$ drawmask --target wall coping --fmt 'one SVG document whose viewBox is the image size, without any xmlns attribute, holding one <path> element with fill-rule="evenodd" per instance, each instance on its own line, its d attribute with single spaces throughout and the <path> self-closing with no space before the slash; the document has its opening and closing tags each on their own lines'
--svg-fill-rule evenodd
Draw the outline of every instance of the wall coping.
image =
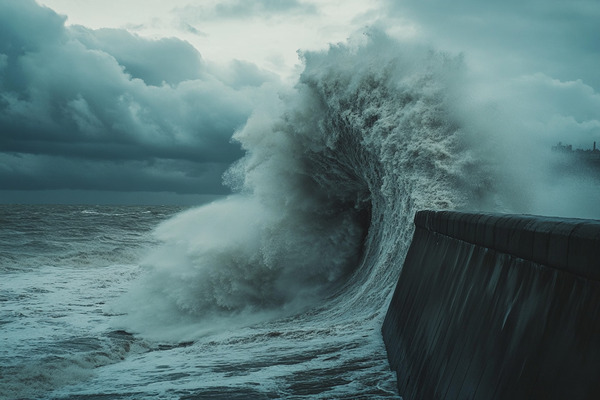
<svg viewBox="0 0 600 400">
<path fill-rule="evenodd" d="M 540 264 L 566 271 L 600 282 L 600 220 L 551 217 L 517 214 L 483 213 L 471 213 L 452 211 L 423 210 L 416 213 L 414 220 L 416 227 L 424 229 L 480 246 L 488 248 Z"/>
</svg>

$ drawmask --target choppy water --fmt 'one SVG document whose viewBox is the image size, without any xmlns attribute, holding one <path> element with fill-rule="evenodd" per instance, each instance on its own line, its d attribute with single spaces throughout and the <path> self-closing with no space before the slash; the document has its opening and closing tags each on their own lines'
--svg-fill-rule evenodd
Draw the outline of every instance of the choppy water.
<svg viewBox="0 0 600 400">
<path fill-rule="evenodd" d="M 355 394 L 378 397 L 393 397 L 394 381 L 387 369 L 375 315 L 366 320 L 337 316 L 337 321 L 331 321 L 325 309 L 311 308 L 307 313 L 242 327 L 223 327 L 186 342 L 171 340 L 150 341 L 114 327 L 114 314 L 105 306 L 124 293 L 140 273 L 139 258 L 158 243 L 150 234 L 153 227 L 181 209 L 174 207 L 49 206 L 0 206 L 1 335 L 0 340 L 0 396 L 7 399 L 20 398 L 182 398 L 209 399 L 307 397 L 328 393 L 327 397 L 354 398 Z"/>
<path fill-rule="evenodd" d="M 247 153 L 223 178 L 235 194 L 205 206 L 187 210 L 163 207 L 0 206 L 0 394 L 3 398 L 128 399 L 151 398 L 176 399 L 368 399 L 395 398 L 395 378 L 388 368 L 380 328 L 412 234 L 412 218 L 417 209 L 454 209 L 543 212 L 544 206 L 556 215 L 576 216 L 597 214 L 597 191 L 560 190 L 551 175 L 546 176 L 543 157 L 529 150 L 520 152 L 503 144 L 497 113 L 487 119 L 472 97 L 462 58 L 399 43 L 374 30 L 358 40 L 331 47 L 328 51 L 302 54 L 306 67 L 296 87 L 258 106 L 246 125 L 233 135 Z"/>
<path fill-rule="evenodd" d="M 170 207 L 53 206 L 2 205 L 0 209 L 0 325 L 0 396 L 7 398 L 48 398 L 52 390 L 93 376 L 94 368 L 115 362 L 130 353 L 133 342 L 129 335 L 116 331 L 109 326 L 110 315 L 103 309 L 107 301 L 124 291 L 125 285 L 139 273 L 138 261 L 145 248 L 156 242 L 150 235 L 151 228 L 180 209 Z"/>
</svg>

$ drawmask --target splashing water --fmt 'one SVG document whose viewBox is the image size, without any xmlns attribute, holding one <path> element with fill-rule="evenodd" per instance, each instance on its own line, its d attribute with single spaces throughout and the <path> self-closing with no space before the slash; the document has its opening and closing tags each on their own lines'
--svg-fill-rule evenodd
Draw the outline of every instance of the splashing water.
<svg viewBox="0 0 600 400">
<path fill-rule="evenodd" d="M 234 190 L 234 195 L 182 213 L 160 224 L 154 234 L 160 242 L 143 260 L 143 275 L 132 282 L 128 293 L 110 304 L 112 327 L 133 333 L 148 351 L 136 353 L 98 368 L 93 378 L 57 391 L 56 397 L 118 394 L 122 399 L 156 395 L 168 398 L 395 398 L 395 378 L 389 371 L 379 329 L 412 234 L 412 219 L 416 210 L 425 208 L 515 211 L 527 210 L 531 190 L 518 178 L 513 157 L 505 162 L 498 128 L 473 97 L 464 59 L 421 46 L 401 43 L 374 29 L 326 51 L 302 53 L 305 68 L 296 87 L 260 104 L 244 127 L 233 135 L 246 151 L 246 156 L 230 168 L 223 180 Z"/>
<path fill-rule="evenodd" d="M 491 192 L 491 182 L 469 151 L 460 123 L 451 113 L 449 103 L 459 96 L 457 81 L 461 80 L 462 60 L 421 48 L 399 49 L 399 45 L 375 30 L 366 41 L 333 47 L 326 53 L 303 53 L 306 68 L 295 90 L 285 94 L 279 104 L 268 104 L 256 112 L 234 138 L 241 143 L 248 154 L 228 171 L 224 179 L 237 193 L 224 200 L 183 214 L 159 227 L 156 234 L 165 243 L 146 260 L 150 273 L 128 304 L 135 303 L 141 325 L 131 325 L 135 331 L 157 336 L 160 325 L 172 328 L 172 316 L 190 321 L 198 321 L 208 316 L 233 317 L 279 313 L 287 315 L 323 302 L 327 298 L 357 296 L 355 301 L 372 312 L 379 309 L 397 275 L 411 230 L 411 218 L 417 208 L 452 208 L 480 205 Z M 379 299 L 365 302 L 356 292 L 379 293 Z M 145 329 L 146 313 L 157 316 L 154 326 Z"/>
</svg>

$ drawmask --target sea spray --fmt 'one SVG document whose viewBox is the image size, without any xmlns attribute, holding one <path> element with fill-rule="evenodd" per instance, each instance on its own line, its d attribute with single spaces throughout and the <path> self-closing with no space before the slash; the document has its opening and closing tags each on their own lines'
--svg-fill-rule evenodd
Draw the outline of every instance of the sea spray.
<svg viewBox="0 0 600 400">
<path fill-rule="evenodd" d="M 532 191 L 567 216 L 580 209 L 582 202 L 556 202 L 565 194 L 588 201 L 597 214 L 597 196 L 588 196 L 575 185 L 549 187 L 543 178 L 546 158 L 525 139 L 532 124 L 523 99 L 511 108 L 496 99 L 498 82 L 474 80 L 463 57 L 445 54 L 419 45 L 398 42 L 375 30 L 368 30 L 326 51 L 301 53 L 306 68 L 295 88 L 282 89 L 279 97 L 261 98 L 250 120 L 234 136 L 247 153 L 224 177 L 234 194 L 212 204 L 184 212 L 159 225 L 151 239 L 145 233 L 169 215 L 156 208 L 90 208 L 73 213 L 61 206 L 35 214 L 30 207 L 3 210 L 16 219 L 2 217 L 5 228 L 15 221 L 16 227 L 3 230 L 2 303 L 3 340 L 0 385 L 5 396 L 73 399 L 90 398 L 303 398 L 316 399 L 397 398 L 394 375 L 389 370 L 379 330 L 412 233 L 412 215 L 419 208 L 455 208 L 542 212 L 530 203 Z M 153 247 L 142 260 L 142 269 L 136 263 L 140 250 Z M 77 235 L 77 240 L 55 228 L 60 226 Z M 44 240 L 28 240 L 42 231 Z M 113 302 L 126 289 L 127 294 Z"/>
<path fill-rule="evenodd" d="M 469 150 L 460 120 L 450 112 L 450 103 L 458 98 L 464 68 L 462 59 L 422 47 L 398 43 L 375 29 L 346 44 L 332 45 L 328 52 L 302 53 L 305 69 L 295 89 L 283 91 L 278 99 L 257 108 L 248 123 L 234 135 L 247 154 L 229 170 L 224 179 L 237 194 L 184 214 L 162 224 L 155 233 L 163 243 L 143 261 L 149 271 L 124 302 L 127 314 L 121 320 L 123 327 L 147 337 L 170 338 L 182 328 L 188 338 L 201 335 L 217 326 L 229 326 L 223 317 L 237 323 L 301 312 L 328 299 L 333 307 L 324 306 L 328 313 L 335 313 L 334 303 L 345 309 L 349 306 L 378 311 L 397 275 L 411 232 L 411 218 L 417 208 L 458 208 L 486 201 L 492 181 Z"/>
</svg>

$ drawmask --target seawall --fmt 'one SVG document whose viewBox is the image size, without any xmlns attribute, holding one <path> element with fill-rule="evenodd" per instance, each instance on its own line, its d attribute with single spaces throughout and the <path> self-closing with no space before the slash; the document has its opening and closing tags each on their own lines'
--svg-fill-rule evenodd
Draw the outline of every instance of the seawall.
<svg viewBox="0 0 600 400">
<path fill-rule="evenodd" d="M 421 211 L 415 217 L 415 233 L 383 325 L 382 331 L 391 368 L 397 372 L 399 394 L 406 400 L 455 399 L 600 399 L 600 221 L 538 217 L 534 216 L 449 212 Z"/>
</svg>

